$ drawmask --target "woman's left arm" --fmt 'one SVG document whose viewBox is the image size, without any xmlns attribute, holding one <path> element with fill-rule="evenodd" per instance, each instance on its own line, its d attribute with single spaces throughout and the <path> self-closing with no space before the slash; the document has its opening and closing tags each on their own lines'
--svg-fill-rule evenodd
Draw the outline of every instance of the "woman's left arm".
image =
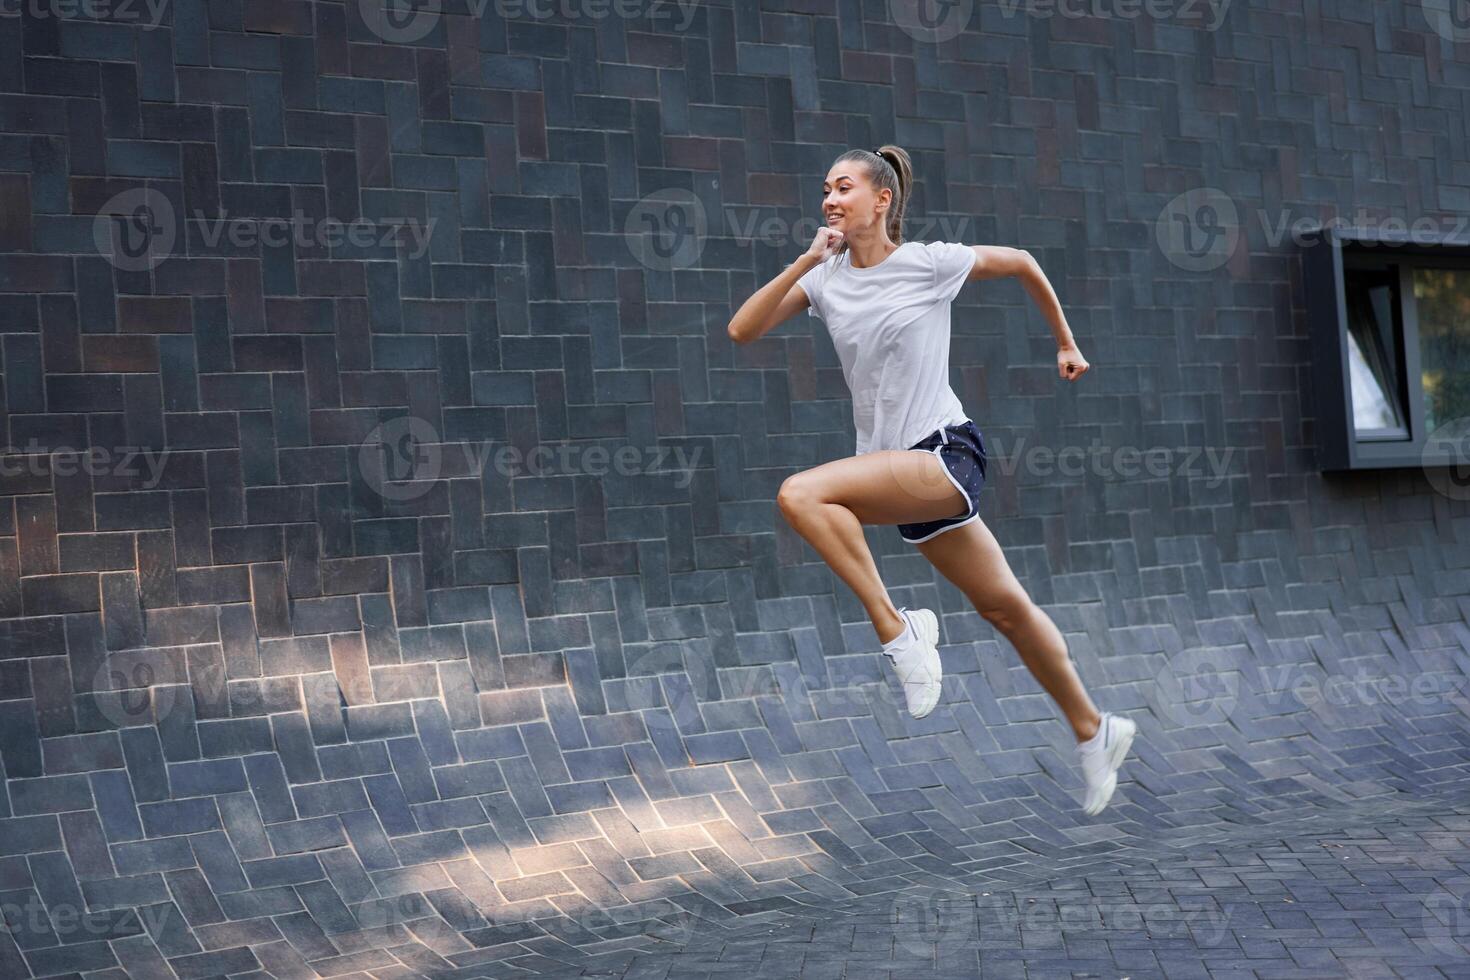
<svg viewBox="0 0 1470 980">
<path fill-rule="evenodd" d="M 1058 299 L 1048 279 L 1032 255 L 1025 250 L 1002 246 L 974 245 L 975 259 L 968 280 L 1016 277 L 1047 319 L 1058 346 L 1057 362 L 1060 377 L 1073 382 L 1091 367 L 1077 347 Z"/>
</svg>

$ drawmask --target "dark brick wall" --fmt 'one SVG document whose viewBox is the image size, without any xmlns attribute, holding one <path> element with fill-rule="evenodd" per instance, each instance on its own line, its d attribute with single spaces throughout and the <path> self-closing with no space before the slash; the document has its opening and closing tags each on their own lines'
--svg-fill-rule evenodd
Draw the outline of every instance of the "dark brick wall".
<svg viewBox="0 0 1470 980">
<path fill-rule="evenodd" d="M 128 976 L 344 973 L 475 975 L 505 960 L 539 973 L 648 931 L 665 939 L 931 880 L 1012 880 L 1288 810 L 1434 788 L 1467 763 L 1458 689 L 1470 644 L 1470 508 L 1411 470 L 1324 479 L 1314 468 L 1310 362 L 1297 249 L 1268 234 L 1284 217 L 1452 218 L 1470 207 L 1464 116 L 1470 49 L 1436 33 L 1417 4 L 1235 2 L 1216 29 L 1187 16 L 1026 17 L 983 2 L 959 37 L 904 28 L 904 2 L 703 5 L 636 16 L 512 17 L 449 0 L 444 16 L 369 25 L 356 1 L 177 0 L 153 24 L 136 2 L 101 24 L 44 13 L 0 18 L 0 326 L 6 471 L 0 477 L 0 889 L 25 924 L 0 937 L 0 974 Z M 798 317 L 750 347 L 724 334 L 733 309 L 808 243 L 825 168 L 842 149 L 893 141 L 910 149 L 919 175 L 909 236 L 1027 247 L 1050 274 L 1093 371 L 1073 386 L 1057 380 L 1047 328 L 1013 283 L 967 285 L 954 311 L 953 385 L 999 455 L 982 508 L 1021 579 L 1058 622 L 1097 701 L 1138 718 L 1145 737 L 1115 805 L 1095 827 L 1079 817 L 1069 733 L 1012 650 L 890 527 L 868 531 L 895 600 L 942 613 L 946 695 L 928 720 L 907 719 L 860 607 L 772 506 L 782 478 L 852 450 L 850 403 L 821 323 Z M 1357 672 L 1437 680 L 1428 700 L 1311 700 L 1282 688 Z M 1154 452 L 1157 471 L 1060 473 L 1030 448 Z M 1168 233 L 1223 200 L 1240 242 L 1200 218 L 1201 255 L 1181 255 Z M 287 240 L 254 237 L 291 218 Z"/>
</svg>

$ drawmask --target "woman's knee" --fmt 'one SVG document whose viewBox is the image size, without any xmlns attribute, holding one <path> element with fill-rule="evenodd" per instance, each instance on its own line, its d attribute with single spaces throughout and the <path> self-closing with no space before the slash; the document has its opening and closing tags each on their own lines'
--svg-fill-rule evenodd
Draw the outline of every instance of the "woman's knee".
<svg viewBox="0 0 1470 980">
<path fill-rule="evenodd" d="M 786 478 L 779 489 L 777 496 L 777 503 L 782 512 L 789 517 L 822 501 L 815 482 L 807 473 L 798 473 Z"/>
<path fill-rule="evenodd" d="M 1033 614 L 1034 605 L 1024 591 L 1015 589 L 987 597 L 983 603 L 977 603 L 977 609 L 984 618 L 1003 634 L 1009 634 L 1026 623 Z"/>
</svg>

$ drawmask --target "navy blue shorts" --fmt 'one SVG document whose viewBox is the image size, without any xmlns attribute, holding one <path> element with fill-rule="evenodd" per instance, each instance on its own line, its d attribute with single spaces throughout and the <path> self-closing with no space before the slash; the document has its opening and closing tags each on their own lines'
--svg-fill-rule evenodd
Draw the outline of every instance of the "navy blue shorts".
<svg viewBox="0 0 1470 980">
<path fill-rule="evenodd" d="M 981 433 L 971 420 L 938 429 L 909 449 L 933 452 L 944 465 L 950 480 L 969 502 L 968 511 L 952 517 L 918 523 L 898 524 L 900 535 L 905 541 L 913 543 L 923 542 L 947 530 L 970 523 L 979 518 L 979 495 L 985 481 L 987 466 L 987 454 Z"/>
</svg>

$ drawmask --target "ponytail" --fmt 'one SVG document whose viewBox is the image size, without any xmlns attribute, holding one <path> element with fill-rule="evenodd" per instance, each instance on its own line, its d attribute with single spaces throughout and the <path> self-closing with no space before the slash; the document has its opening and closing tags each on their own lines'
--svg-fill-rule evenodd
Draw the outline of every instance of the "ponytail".
<svg viewBox="0 0 1470 980">
<path fill-rule="evenodd" d="M 895 145 L 886 144 L 874 150 L 853 149 L 843 154 L 836 162 L 851 160 L 865 164 L 870 181 L 876 191 L 886 188 L 892 192 L 892 199 L 886 215 L 886 230 L 889 238 L 896 244 L 903 244 L 903 222 L 913 180 L 911 158 L 903 148 Z M 838 255 L 848 250 L 846 238 L 838 248 Z"/>
</svg>

